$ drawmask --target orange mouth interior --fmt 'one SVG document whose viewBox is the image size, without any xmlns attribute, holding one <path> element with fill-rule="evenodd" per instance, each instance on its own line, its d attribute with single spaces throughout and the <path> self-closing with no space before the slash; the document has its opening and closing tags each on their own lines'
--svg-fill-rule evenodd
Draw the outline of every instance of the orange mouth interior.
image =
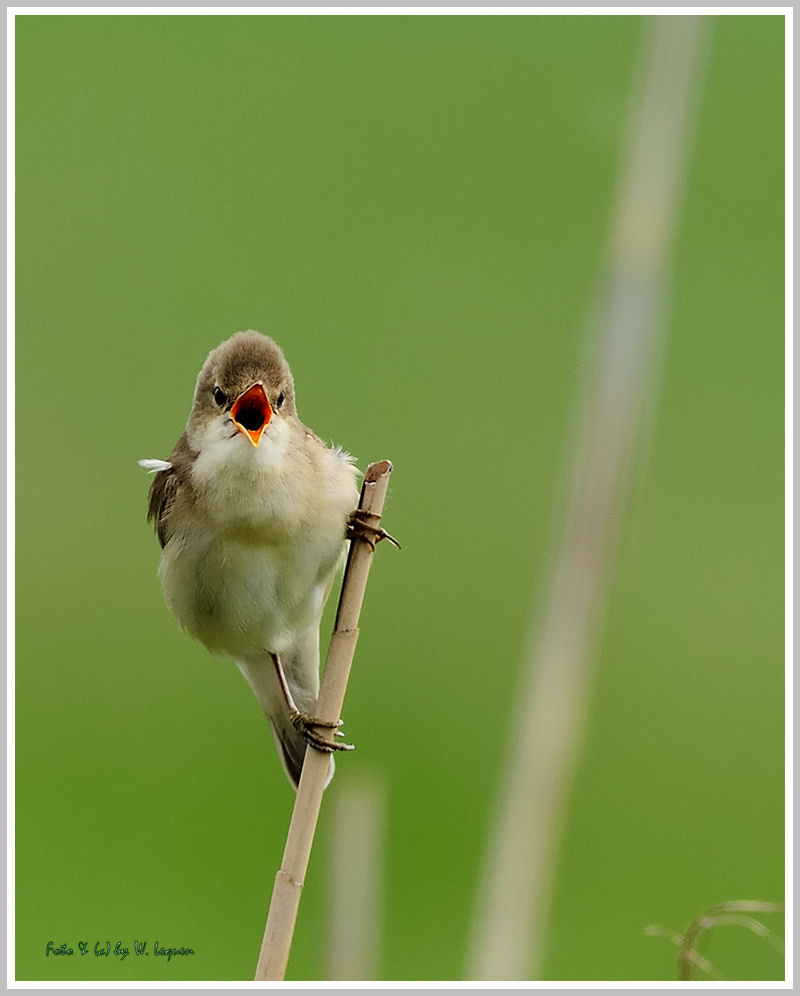
<svg viewBox="0 0 800 996">
<path fill-rule="evenodd" d="M 258 382 L 237 398 L 231 410 L 231 415 L 235 424 L 240 431 L 244 433 L 254 446 L 258 446 L 263 433 L 272 418 L 272 409 L 265 392 L 262 384 Z"/>
</svg>

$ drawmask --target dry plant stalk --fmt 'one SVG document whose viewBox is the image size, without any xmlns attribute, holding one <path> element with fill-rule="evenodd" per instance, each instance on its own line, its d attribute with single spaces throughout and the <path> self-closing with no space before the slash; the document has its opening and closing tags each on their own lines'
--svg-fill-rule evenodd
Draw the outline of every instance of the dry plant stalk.
<svg viewBox="0 0 800 996">
<path fill-rule="evenodd" d="M 330 755 L 310 747 L 306 753 L 280 870 L 277 872 L 255 977 L 255 981 L 284 980 L 304 880 L 307 868 L 323 793 L 329 772 Z M 358 622 L 374 548 L 365 538 L 353 539 L 344 574 L 336 618 L 315 713 L 320 719 L 338 721 L 340 716 L 358 633 Z M 358 508 L 374 526 L 379 523 L 392 466 L 389 461 L 380 461 L 367 467 Z M 320 727 L 322 735 L 333 741 L 334 730 Z"/>
</svg>

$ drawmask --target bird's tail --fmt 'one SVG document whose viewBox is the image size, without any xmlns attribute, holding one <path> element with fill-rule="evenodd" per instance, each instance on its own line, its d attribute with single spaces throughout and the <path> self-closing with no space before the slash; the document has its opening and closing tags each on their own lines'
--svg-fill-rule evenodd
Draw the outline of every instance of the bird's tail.
<svg viewBox="0 0 800 996">
<path fill-rule="evenodd" d="M 278 680 L 274 663 L 268 654 L 255 660 L 237 661 L 237 665 L 246 679 L 267 718 L 286 774 L 294 788 L 298 787 L 307 745 L 305 738 L 292 724 L 288 707 Z M 310 709 L 310 703 L 305 702 L 297 689 L 291 689 L 300 709 Z M 331 756 L 328 783 L 334 772 L 334 762 Z"/>
</svg>

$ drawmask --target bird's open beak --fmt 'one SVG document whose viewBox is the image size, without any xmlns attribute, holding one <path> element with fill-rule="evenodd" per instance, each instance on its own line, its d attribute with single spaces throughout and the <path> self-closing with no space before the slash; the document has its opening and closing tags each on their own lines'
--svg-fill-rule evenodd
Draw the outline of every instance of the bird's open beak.
<svg viewBox="0 0 800 996">
<path fill-rule="evenodd" d="M 238 430 L 245 434 L 254 446 L 258 446 L 263 433 L 272 418 L 272 409 L 260 380 L 240 395 L 233 404 L 231 411 L 231 415 Z"/>
</svg>

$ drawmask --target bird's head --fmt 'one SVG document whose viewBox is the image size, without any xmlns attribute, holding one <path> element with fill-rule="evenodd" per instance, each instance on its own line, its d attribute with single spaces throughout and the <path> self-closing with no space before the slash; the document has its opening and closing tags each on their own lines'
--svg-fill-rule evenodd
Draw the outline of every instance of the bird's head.
<svg viewBox="0 0 800 996">
<path fill-rule="evenodd" d="M 275 422 L 296 416 L 294 385 L 290 369 L 280 348 L 272 339 L 252 330 L 237 333 L 210 352 L 197 378 L 192 410 L 187 428 L 189 443 L 198 452 L 212 443 L 233 440 L 237 446 L 244 442 L 257 449 Z"/>
</svg>

